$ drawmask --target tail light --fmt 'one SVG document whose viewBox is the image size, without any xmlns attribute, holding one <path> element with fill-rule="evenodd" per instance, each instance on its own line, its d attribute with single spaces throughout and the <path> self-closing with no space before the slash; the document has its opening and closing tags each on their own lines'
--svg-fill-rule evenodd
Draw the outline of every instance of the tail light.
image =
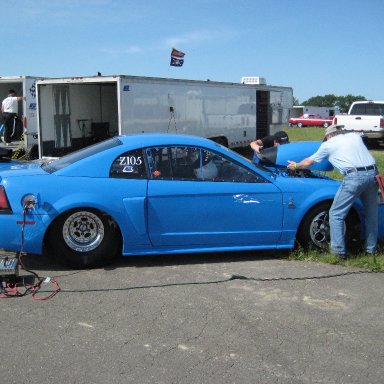
<svg viewBox="0 0 384 384">
<path fill-rule="evenodd" d="M 332 125 L 337 125 L 337 117 L 334 117 L 332 123 Z"/>
<path fill-rule="evenodd" d="M 7 213 L 11 212 L 11 208 L 6 194 L 5 190 L 3 186 L 0 186 L 0 213 Z"/>
<path fill-rule="evenodd" d="M 384 128 L 384 118 L 380 118 L 380 128 Z"/>
</svg>

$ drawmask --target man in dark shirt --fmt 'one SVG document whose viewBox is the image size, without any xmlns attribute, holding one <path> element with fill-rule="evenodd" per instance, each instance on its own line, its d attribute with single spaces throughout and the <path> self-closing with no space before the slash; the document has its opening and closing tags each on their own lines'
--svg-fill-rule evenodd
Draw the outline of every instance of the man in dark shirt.
<svg viewBox="0 0 384 384">
<path fill-rule="evenodd" d="M 258 139 L 250 143 L 251 148 L 255 151 L 254 157 L 253 160 L 254 162 L 258 162 L 259 160 L 257 156 L 263 149 L 274 147 L 285 144 L 289 143 L 289 139 L 288 134 L 284 131 L 279 131 L 274 134 L 275 135 L 270 135 L 266 136 L 261 139 Z"/>
</svg>

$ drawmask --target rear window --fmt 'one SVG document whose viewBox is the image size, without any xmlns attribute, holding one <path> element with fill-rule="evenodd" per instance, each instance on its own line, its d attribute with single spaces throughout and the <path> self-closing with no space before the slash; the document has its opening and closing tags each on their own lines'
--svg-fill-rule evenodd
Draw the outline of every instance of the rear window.
<svg viewBox="0 0 384 384">
<path fill-rule="evenodd" d="M 76 162 L 85 158 L 104 151 L 122 144 L 122 142 L 117 138 L 115 137 L 108 140 L 100 142 L 90 146 L 71 153 L 51 162 L 43 163 L 42 167 L 45 171 L 49 173 L 53 173 L 70 165 Z"/>
<path fill-rule="evenodd" d="M 350 114 L 353 115 L 384 115 L 384 104 L 374 103 L 364 103 L 360 104 L 355 104 L 352 108 Z"/>
</svg>

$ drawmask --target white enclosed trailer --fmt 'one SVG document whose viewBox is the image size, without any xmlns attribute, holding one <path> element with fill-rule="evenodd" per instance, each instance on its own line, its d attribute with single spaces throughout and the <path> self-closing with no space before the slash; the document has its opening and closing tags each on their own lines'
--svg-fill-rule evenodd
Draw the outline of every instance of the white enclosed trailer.
<svg viewBox="0 0 384 384">
<path fill-rule="evenodd" d="M 37 82 L 39 149 L 40 157 L 57 157 L 118 134 L 166 132 L 191 134 L 214 139 L 230 147 L 246 146 L 253 140 L 286 127 L 289 111 L 292 106 L 292 88 L 264 85 L 253 85 L 233 83 L 116 75 L 87 77 L 45 79 Z"/>
<path fill-rule="evenodd" d="M 7 97 L 9 93 L 9 90 L 14 90 L 18 96 L 23 96 L 26 98 L 21 102 L 19 102 L 18 116 L 22 119 L 24 128 L 24 144 L 27 146 L 31 146 L 37 143 L 37 112 L 36 89 L 36 81 L 42 77 L 27 76 L 5 76 L 0 78 L 0 99 L 1 101 Z"/>
<path fill-rule="evenodd" d="M 294 106 L 290 109 L 289 113 L 289 117 L 291 118 L 295 118 L 310 114 L 314 115 L 318 115 L 322 118 L 325 118 L 330 116 L 334 116 L 340 112 L 339 108 L 337 107 L 331 107 L 309 106 Z"/>
</svg>

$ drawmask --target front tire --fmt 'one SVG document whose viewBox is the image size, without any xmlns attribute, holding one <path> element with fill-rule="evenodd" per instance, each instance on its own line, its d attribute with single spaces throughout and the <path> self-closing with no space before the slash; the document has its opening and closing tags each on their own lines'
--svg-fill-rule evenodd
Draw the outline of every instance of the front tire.
<svg viewBox="0 0 384 384">
<path fill-rule="evenodd" d="M 298 243 L 305 249 L 315 249 L 323 251 L 329 251 L 330 247 L 330 235 L 329 214 L 329 210 L 331 206 L 331 202 L 324 202 L 314 207 L 307 213 L 298 229 L 297 238 Z M 356 248 L 356 243 L 355 242 L 359 240 L 359 224 L 356 216 L 352 210 L 351 210 L 345 220 L 345 240 L 347 245 L 355 244 L 352 248 Z"/>
<path fill-rule="evenodd" d="M 76 268 L 90 268 L 105 265 L 115 259 L 121 251 L 121 243 L 116 224 L 108 215 L 93 209 L 88 208 L 71 210 L 58 217 L 52 226 L 49 237 L 50 250 L 69 265 Z"/>
<path fill-rule="evenodd" d="M 329 126 L 329 123 L 325 122 L 324 124 L 323 122 L 323 127 L 326 128 Z"/>
<path fill-rule="evenodd" d="M 303 123 L 299 122 L 297 125 L 298 128 L 302 128 L 303 127 Z"/>
</svg>

